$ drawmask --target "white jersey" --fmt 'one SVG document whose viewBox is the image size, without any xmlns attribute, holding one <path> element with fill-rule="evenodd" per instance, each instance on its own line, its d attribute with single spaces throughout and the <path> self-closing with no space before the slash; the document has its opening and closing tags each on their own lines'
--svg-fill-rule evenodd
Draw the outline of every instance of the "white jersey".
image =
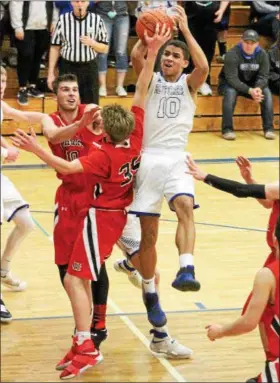
<svg viewBox="0 0 280 383">
<path fill-rule="evenodd" d="M 187 75 L 183 74 L 175 83 L 166 81 L 160 73 L 154 73 L 146 99 L 145 111 L 144 130 L 143 149 L 147 151 L 150 149 L 170 149 L 180 151 L 184 151 L 188 141 L 188 134 L 192 131 L 194 115 L 196 107 L 187 85 Z"/>
</svg>

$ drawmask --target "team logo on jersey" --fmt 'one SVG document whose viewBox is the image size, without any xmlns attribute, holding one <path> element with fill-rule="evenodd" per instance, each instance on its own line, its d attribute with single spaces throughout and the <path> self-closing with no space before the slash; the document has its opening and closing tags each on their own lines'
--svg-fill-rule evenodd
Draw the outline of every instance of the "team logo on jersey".
<svg viewBox="0 0 280 383">
<path fill-rule="evenodd" d="M 80 147 L 84 147 L 83 142 L 82 144 L 81 139 L 77 138 L 76 139 L 72 139 L 66 140 L 65 141 L 61 143 L 62 148 L 66 148 L 72 146 Z"/>
<path fill-rule="evenodd" d="M 74 262 L 72 265 L 72 269 L 75 271 L 80 272 L 82 269 L 82 264 L 77 262 Z"/>
<path fill-rule="evenodd" d="M 182 85 L 178 84 L 174 86 L 174 85 L 165 84 L 161 84 L 157 83 L 154 92 L 155 94 L 159 94 L 169 96 L 183 96 L 184 94 L 184 88 Z"/>
</svg>

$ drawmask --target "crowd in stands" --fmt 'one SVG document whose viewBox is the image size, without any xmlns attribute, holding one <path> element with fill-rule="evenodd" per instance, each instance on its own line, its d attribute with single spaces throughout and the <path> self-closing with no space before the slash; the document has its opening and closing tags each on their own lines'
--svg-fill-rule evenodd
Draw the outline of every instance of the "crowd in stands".
<svg viewBox="0 0 280 383">
<path fill-rule="evenodd" d="M 228 51 L 226 43 L 229 24 L 231 1 L 154 1 L 75 1 L 0 1 L 0 43 L 2 48 L 4 34 L 8 35 L 10 48 L 1 59 L 1 65 L 16 67 L 19 86 L 17 98 L 20 105 L 27 105 L 29 97 L 43 97 L 44 95 L 38 87 L 40 69 L 43 60 L 47 55 L 48 67 L 48 87 L 52 90 L 52 83 L 57 73 L 74 73 L 78 76 L 82 102 L 99 102 L 99 96 L 107 97 L 107 74 L 108 66 L 115 67 L 116 71 L 115 93 L 122 98 L 128 95 L 124 86 L 125 78 L 130 64 L 127 49 L 129 36 L 135 35 L 135 24 L 138 16 L 147 9 L 161 7 L 172 15 L 172 5 L 179 3 L 183 6 L 188 16 L 188 21 L 191 32 L 205 53 L 210 67 L 214 57 L 217 42 L 220 51 L 216 61 L 224 64 L 219 77 L 218 93 L 224 97 L 223 108 L 222 134 L 225 139 L 234 141 L 233 114 L 237 96 L 244 96 L 260 103 L 265 138 L 270 139 L 276 138 L 273 129 L 273 103 L 271 93 L 279 95 L 280 81 L 279 34 L 280 24 L 279 2 L 258 0 L 250 2 L 250 23 L 247 27 L 249 32 L 242 37 L 240 43 Z M 259 46 L 259 35 L 268 36 L 272 41 L 272 47 L 268 53 Z M 209 96 L 213 93 L 209 71 L 209 76 L 198 92 L 204 96 Z M 188 71 L 192 70 L 192 63 L 189 64 Z M 183 39 L 179 32 L 178 39 Z"/>
</svg>

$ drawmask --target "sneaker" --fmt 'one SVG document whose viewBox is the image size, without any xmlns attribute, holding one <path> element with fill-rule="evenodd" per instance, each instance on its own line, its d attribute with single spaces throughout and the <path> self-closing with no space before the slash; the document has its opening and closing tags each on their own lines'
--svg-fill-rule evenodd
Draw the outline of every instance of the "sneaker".
<svg viewBox="0 0 280 383">
<path fill-rule="evenodd" d="M 246 383 L 257 383 L 258 381 L 258 377 L 253 377 L 255 378 L 251 378 L 246 381 Z"/>
<path fill-rule="evenodd" d="M 11 290 L 17 292 L 25 290 L 27 285 L 25 281 L 21 281 L 12 275 L 11 272 L 9 272 L 4 276 L 1 275 L 1 283 L 5 286 L 9 288 Z"/>
<path fill-rule="evenodd" d="M 276 134 L 271 130 L 266 131 L 264 133 L 264 137 L 268 140 L 272 140 L 276 139 Z"/>
<path fill-rule="evenodd" d="M 145 306 L 146 306 L 148 318 L 149 322 L 155 327 L 162 327 L 167 323 L 167 319 L 165 314 L 162 309 L 159 302 L 159 298 L 157 293 L 143 293 L 143 298 Z"/>
<path fill-rule="evenodd" d="M 64 380 L 73 378 L 79 375 L 88 369 L 100 363 L 103 359 L 103 357 L 99 350 L 94 347 L 92 340 L 87 339 L 80 345 L 75 344 L 75 348 L 76 354 L 69 365 L 64 369 L 60 375 L 60 379 Z"/>
<path fill-rule="evenodd" d="M 236 139 L 236 134 L 232 131 L 228 131 L 224 133 L 222 133 L 222 137 L 226 140 L 232 141 Z"/>
<path fill-rule="evenodd" d="M 1 309 L 1 322 L 4 323 L 8 323 L 12 321 L 12 315 L 6 307 L 4 302 L 1 297 L 0 301 Z"/>
<path fill-rule="evenodd" d="M 212 90 L 210 86 L 206 83 L 202 84 L 202 85 L 198 91 L 198 95 L 199 94 L 203 96 L 212 96 Z"/>
<path fill-rule="evenodd" d="M 73 336 L 72 347 L 60 362 L 55 367 L 57 371 L 63 370 L 70 364 L 74 357 L 77 353 L 77 337 L 75 336 Z"/>
<path fill-rule="evenodd" d="M 99 96 L 102 97 L 107 97 L 107 92 L 106 87 L 100 86 L 99 89 Z"/>
<path fill-rule="evenodd" d="M 45 63 L 42 61 L 41 61 L 40 65 L 40 69 L 45 69 L 46 67 Z"/>
<path fill-rule="evenodd" d="M 97 350 L 101 349 L 100 348 L 100 344 L 107 339 L 108 335 L 108 333 L 107 329 L 104 329 L 100 330 L 92 328 L 91 331 L 91 338 Z"/>
<path fill-rule="evenodd" d="M 152 352 L 159 354 L 164 354 L 167 358 L 174 359 L 188 359 L 192 357 L 193 351 L 190 349 L 180 344 L 175 340 L 171 338 L 166 334 L 161 334 L 159 333 L 162 339 L 161 339 L 157 337 L 158 332 L 155 330 L 151 330 L 150 333 L 155 335 L 154 336 L 150 344 L 150 348 Z M 162 335 L 166 335 L 163 338 Z"/>
<path fill-rule="evenodd" d="M 180 291 L 196 291 L 200 290 L 200 284 L 195 278 L 194 266 L 181 267 L 177 274 L 175 279 L 172 284 L 173 285 L 171 286 Z"/>
<path fill-rule="evenodd" d="M 116 89 L 116 94 L 120 97 L 127 97 L 127 93 L 123 86 L 118 86 Z"/>
<path fill-rule="evenodd" d="M 43 98 L 44 96 L 45 95 L 34 86 L 30 86 L 28 89 L 28 96 L 30 96 L 36 98 Z"/>
<path fill-rule="evenodd" d="M 116 271 L 125 273 L 126 274 L 127 274 L 129 280 L 134 286 L 138 288 L 142 288 L 142 278 L 140 274 L 136 269 L 131 267 L 127 264 L 126 260 L 118 260 L 114 263 L 114 267 Z"/>
<path fill-rule="evenodd" d="M 28 92 L 26 88 L 22 89 L 20 89 L 17 95 L 17 100 L 18 104 L 23 105 L 28 105 Z"/>
</svg>

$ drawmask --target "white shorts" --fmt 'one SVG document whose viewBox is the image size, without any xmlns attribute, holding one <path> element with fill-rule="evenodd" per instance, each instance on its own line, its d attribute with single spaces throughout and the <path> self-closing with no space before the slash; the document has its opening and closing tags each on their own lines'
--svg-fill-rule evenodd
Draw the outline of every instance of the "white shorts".
<svg viewBox="0 0 280 383">
<path fill-rule="evenodd" d="M 169 205 L 171 210 L 173 210 L 171 204 L 174 199 L 178 196 L 183 195 L 189 196 L 194 198 L 195 195 L 194 180 L 192 176 L 185 173 L 187 169 L 186 160 L 186 152 L 176 152 L 172 151 L 163 153 L 157 150 L 146 152 L 143 153 L 139 169 L 136 176 L 135 191 L 136 192 L 134 200 L 130 208 L 130 213 L 138 215 L 145 214 L 159 216 L 162 208 L 163 198 L 165 197 Z"/>
<path fill-rule="evenodd" d="M 13 219 L 14 216 L 17 211 L 23 208 L 28 208 L 29 206 L 25 200 L 24 200 L 11 181 L 5 176 L 1 172 L 1 224 L 5 220 L 9 222 Z"/>
<path fill-rule="evenodd" d="M 139 218 L 134 215 L 128 214 L 127 218 L 127 222 L 122 234 L 122 235 L 118 241 L 117 244 L 122 251 L 125 252 L 128 257 L 130 257 L 137 253 L 138 253 L 140 247 L 141 235 L 141 229 L 140 225 Z"/>
</svg>

